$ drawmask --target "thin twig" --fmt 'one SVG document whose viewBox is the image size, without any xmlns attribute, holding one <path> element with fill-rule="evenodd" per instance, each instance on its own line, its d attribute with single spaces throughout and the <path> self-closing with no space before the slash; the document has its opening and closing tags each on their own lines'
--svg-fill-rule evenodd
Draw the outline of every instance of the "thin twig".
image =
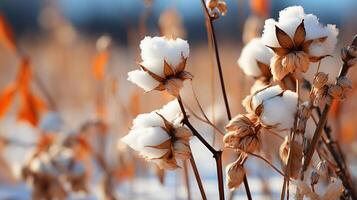
<svg viewBox="0 0 357 200">
<path fill-rule="evenodd" d="M 252 153 L 247 153 L 250 155 L 260 159 L 265 162 L 270 166 L 277 172 L 282 176 L 285 177 L 285 174 L 275 166 L 269 161 L 267 159 L 260 155 Z"/>
<path fill-rule="evenodd" d="M 198 185 L 201 195 L 201 196 L 203 200 L 207 200 L 207 199 L 204 188 L 202 182 L 202 181 L 197 168 L 193 155 L 191 154 L 190 162 Z"/>
</svg>

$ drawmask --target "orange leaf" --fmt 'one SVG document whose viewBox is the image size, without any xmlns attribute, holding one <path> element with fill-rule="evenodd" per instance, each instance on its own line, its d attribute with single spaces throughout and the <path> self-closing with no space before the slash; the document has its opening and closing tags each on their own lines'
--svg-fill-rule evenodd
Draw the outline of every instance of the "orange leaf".
<svg viewBox="0 0 357 200">
<path fill-rule="evenodd" d="M 337 118 L 338 118 L 341 112 L 341 102 L 339 101 L 333 101 L 331 105 L 330 114 L 330 116 L 336 119 Z"/>
<path fill-rule="evenodd" d="M 100 52 L 94 57 L 93 61 L 92 70 L 93 75 L 96 80 L 102 80 L 104 79 L 105 71 L 105 67 L 108 62 L 109 58 L 109 52 L 106 50 Z"/>
<path fill-rule="evenodd" d="M 4 16 L 1 13 L 0 15 L 0 43 L 2 43 L 5 47 L 14 52 L 16 52 L 16 44 L 12 30 L 10 26 L 6 21 Z"/>
<path fill-rule="evenodd" d="M 24 57 L 25 58 L 22 58 L 19 68 L 20 68 L 17 77 L 17 83 L 20 88 L 26 92 L 29 90 L 30 81 L 32 76 L 32 70 L 31 72 L 30 62 L 28 58 Z"/>
<path fill-rule="evenodd" d="M 39 98 L 35 96 L 29 92 L 22 91 L 20 94 L 21 94 L 21 105 L 20 110 L 18 114 L 18 120 L 21 120 L 26 121 L 35 126 L 38 124 L 40 117 L 40 113 L 46 110 L 47 109 L 45 103 Z"/>
<path fill-rule="evenodd" d="M 12 102 L 15 95 L 17 89 L 16 85 L 12 84 L 8 86 L 7 86 L 0 95 L 0 118 L 3 117 L 10 106 Z"/>
<path fill-rule="evenodd" d="M 84 159 L 88 157 L 92 151 L 92 148 L 87 138 L 86 139 L 84 135 L 79 135 L 76 137 L 77 143 L 77 145 L 75 149 L 75 155 L 77 159 Z"/>
<path fill-rule="evenodd" d="M 270 0 L 251 0 L 250 3 L 251 8 L 252 12 L 261 17 L 265 17 L 269 16 L 270 8 Z"/>
</svg>

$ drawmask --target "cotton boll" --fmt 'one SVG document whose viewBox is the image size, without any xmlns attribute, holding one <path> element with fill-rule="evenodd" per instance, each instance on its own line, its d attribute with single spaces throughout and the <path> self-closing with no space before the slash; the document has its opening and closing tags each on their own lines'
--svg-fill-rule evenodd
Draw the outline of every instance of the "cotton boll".
<svg viewBox="0 0 357 200">
<path fill-rule="evenodd" d="M 178 101 L 176 99 L 171 101 L 170 102 L 163 106 L 163 108 L 158 111 L 159 113 L 165 117 L 165 119 L 177 125 L 183 119 L 183 115 L 180 108 Z"/>
<path fill-rule="evenodd" d="M 256 38 L 256 39 L 251 40 L 242 50 L 240 58 L 238 59 L 238 63 L 240 67 L 246 75 L 256 77 L 263 75 L 258 65 L 257 61 L 258 61 L 269 66 L 270 64 L 270 60 L 273 56 L 273 52 L 269 49 L 262 43 L 260 38 Z"/>
<path fill-rule="evenodd" d="M 187 58 L 189 54 L 189 47 L 188 42 L 179 38 L 175 39 L 168 39 L 164 37 L 146 37 L 140 42 L 141 56 L 143 61 L 142 64 L 144 66 L 149 70 L 158 75 L 162 77 L 164 76 L 163 68 L 164 64 L 165 59 L 170 66 L 175 67 L 182 61 L 182 57 Z"/>
<path fill-rule="evenodd" d="M 265 125 L 276 127 L 274 129 L 281 131 L 282 130 L 288 130 L 292 128 L 294 123 L 294 119 L 297 108 L 297 94 L 291 91 L 285 91 L 282 97 L 278 96 L 277 96 L 268 100 L 263 101 L 263 111 L 260 117 L 261 122 Z"/>
<path fill-rule="evenodd" d="M 334 25 L 330 25 L 324 26 L 319 23 L 319 19 L 313 14 L 305 14 L 303 8 L 300 6 L 292 6 L 280 11 L 279 16 L 278 22 L 273 19 L 267 19 L 265 22 L 262 38 L 263 44 L 274 47 L 280 47 L 277 37 L 275 33 L 275 26 L 277 26 L 285 32 L 291 37 L 289 38 L 294 38 L 295 31 L 299 24 L 304 20 L 304 25 L 306 34 L 305 41 L 318 39 L 324 37 L 328 38 L 324 41 L 314 41 L 311 45 L 309 49 L 309 55 L 318 57 L 330 54 L 333 52 L 335 46 L 337 41 L 338 29 Z"/>
<path fill-rule="evenodd" d="M 159 82 L 158 82 L 154 79 L 146 72 L 142 70 L 135 70 L 128 73 L 128 80 L 140 87 L 144 89 L 146 91 L 150 91 L 157 87 L 159 84 Z"/>
<path fill-rule="evenodd" d="M 158 158 L 164 155 L 168 150 L 169 149 L 159 149 L 151 147 L 149 146 L 154 146 L 159 145 L 166 141 L 170 139 L 169 135 L 165 132 L 163 128 L 159 127 L 151 127 L 147 128 L 141 128 L 132 130 L 124 137 L 121 140 L 135 150 L 139 152 L 142 156 L 150 158 Z"/>
</svg>

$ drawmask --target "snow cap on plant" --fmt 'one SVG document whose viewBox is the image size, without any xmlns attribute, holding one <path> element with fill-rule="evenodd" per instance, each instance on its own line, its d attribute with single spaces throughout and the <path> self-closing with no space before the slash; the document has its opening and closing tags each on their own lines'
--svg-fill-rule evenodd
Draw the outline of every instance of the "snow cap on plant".
<svg viewBox="0 0 357 200">
<path fill-rule="evenodd" d="M 134 119 L 131 131 L 124 137 L 121 140 L 135 150 L 146 159 L 155 163 L 162 169 L 167 169 L 172 170 L 178 168 L 177 159 L 185 160 L 190 158 L 191 152 L 189 144 L 190 137 L 192 136 L 191 132 L 185 127 L 181 126 L 182 116 L 178 102 L 175 100 L 170 102 L 161 109 L 153 111 L 149 113 L 141 114 Z"/>
<path fill-rule="evenodd" d="M 247 97 L 243 101 L 243 105 L 249 113 L 254 113 L 259 119 L 260 124 L 266 128 L 272 129 L 276 131 L 280 131 L 289 130 L 293 127 L 295 115 L 297 111 L 297 94 L 289 90 L 284 90 L 278 85 L 274 86 L 268 86 L 262 89 Z"/>
<path fill-rule="evenodd" d="M 259 78 L 262 77 L 268 80 L 271 78 L 270 65 L 270 61 L 273 56 L 273 52 L 267 47 L 262 43 L 261 38 L 255 38 L 245 45 L 237 62 L 239 66 L 243 71 L 246 75 L 251 76 L 255 78 Z"/>
<path fill-rule="evenodd" d="M 185 71 L 186 63 L 189 53 L 189 45 L 186 41 L 179 38 L 175 39 L 170 39 L 163 37 L 145 37 L 140 44 L 142 62 L 140 64 L 141 69 L 132 71 L 128 73 L 128 80 L 134 83 L 146 91 L 158 90 L 161 91 L 165 90 L 176 97 L 183 86 L 183 81 L 187 79 L 192 79 L 192 76 L 189 72 Z"/>
<path fill-rule="evenodd" d="M 305 14 L 303 8 L 300 6 L 291 6 L 279 12 L 279 20 L 269 19 L 265 21 L 264 29 L 262 37 L 263 43 L 272 49 L 276 53 L 272 60 L 271 65 L 272 72 L 274 79 L 280 81 L 287 75 L 290 73 L 299 72 L 307 72 L 310 62 L 316 62 L 326 56 L 330 55 L 333 51 L 337 41 L 338 29 L 333 25 L 329 24 L 326 26 L 321 25 L 317 17 L 312 14 Z"/>
</svg>

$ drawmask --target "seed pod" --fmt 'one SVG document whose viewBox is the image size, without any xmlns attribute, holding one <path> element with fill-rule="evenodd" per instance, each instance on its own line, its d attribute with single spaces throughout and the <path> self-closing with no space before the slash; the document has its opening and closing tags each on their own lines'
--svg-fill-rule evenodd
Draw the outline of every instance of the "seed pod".
<svg viewBox="0 0 357 200">
<path fill-rule="evenodd" d="M 212 10 L 218 6 L 218 0 L 208 0 L 206 5 L 207 5 L 208 8 Z"/>
<path fill-rule="evenodd" d="M 187 160 L 185 159 L 190 159 L 191 155 L 191 151 L 190 147 L 186 143 L 181 141 L 182 140 L 177 140 L 179 141 L 175 141 L 173 146 L 174 150 L 174 156 L 176 159 Z"/>
<path fill-rule="evenodd" d="M 223 1 L 219 1 L 218 5 L 217 6 L 217 7 L 222 15 L 222 16 L 226 16 L 225 15 L 227 12 L 227 6 L 225 2 Z"/>
<path fill-rule="evenodd" d="M 233 189 L 239 187 L 243 181 L 243 179 L 245 175 L 245 170 L 242 165 L 237 162 L 235 162 L 230 164 L 226 167 L 226 169 L 227 185 L 229 189 Z"/>
<path fill-rule="evenodd" d="M 326 84 L 328 80 L 328 74 L 327 74 L 323 72 L 318 72 L 315 76 L 313 82 L 313 84 L 314 88 L 319 89 L 323 87 L 325 84 L 326 86 Z"/>
<path fill-rule="evenodd" d="M 290 177 L 295 179 L 298 177 L 302 162 L 303 150 L 303 149 L 302 145 L 301 145 L 296 142 L 294 142 L 293 145 L 291 145 L 292 148 L 290 152 L 291 160 L 289 171 L 289 175 Z M 289 145 L 288 137 L 285 137 L 285 141 L 281 144 L 279 152 L 280 157 L 286 167 L 288 163 L 288 159 Z"/>
<path fill-rule="evenodd" d="M 331 86 L 330 86 L 328 90 L 328 94 L 334 98 L 335 99 L 339 100 L 343 100 L 345 98 L 344 95 L 344 91 L 342 87 L 338 85 L 333 85 Z"/>
</svg>

